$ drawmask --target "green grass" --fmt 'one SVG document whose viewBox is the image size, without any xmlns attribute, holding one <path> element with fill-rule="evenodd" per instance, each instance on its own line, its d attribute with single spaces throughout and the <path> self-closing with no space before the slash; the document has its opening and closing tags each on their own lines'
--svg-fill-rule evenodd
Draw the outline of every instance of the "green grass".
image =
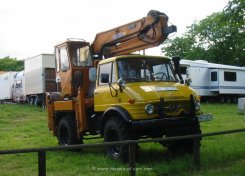
<svg viewBox="0 0 245 176">
<path fill-rule="evenodd" d="M 216 136 L 203 138 L 201 149 L 201 170 L 196 170 L 193 164 L 193 155 L 187 155 L 176 157 L 169 156 L 165 148 L 157 143 L 140 144 L 140 147 L 137 160 L 137 174 L 142 175 L 187 176 L 191 175 L 200 176 L 241 176 L 245 175 L 245 133 L 238 133 L 226 135 Z M 57 146 L 57 140 L 47 128 L 47 115 L 45 110 L 35 107 L 20 105 L 0 105 L 0 150 L 26 148 L 40 147 Z M 55 176 L 68 175 L 103 175 L 128 175 L 127 164 L 118 161 L 114 161 L 104 155 L 104 148 L 88 148 L 79 152 L 63 151 L 47 152 L 47 175 Z M 201 123 L 201 128 L 203 133 L 240 128 L 245 128 L 245 116 L 237 113 L 237 105 L 231 104 L 211 104 L 205 103 L 201 105 L 204 112 L 213 113 L 214 117 L 213 121 Z M 0 155 L 0 176 L 38 175 L 37 153 L 31 153 L 27 154 Z M 99 142 L 103 140 L 100 138 L 99 140 L 87 141 L 84 143 Z"/>
</svg>

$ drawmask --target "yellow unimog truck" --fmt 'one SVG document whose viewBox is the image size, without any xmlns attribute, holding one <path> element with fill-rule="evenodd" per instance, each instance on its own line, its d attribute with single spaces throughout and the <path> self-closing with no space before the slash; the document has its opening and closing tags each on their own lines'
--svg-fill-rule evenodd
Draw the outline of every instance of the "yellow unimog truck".
<svg viewBox="0 0 245 176">
<path fill-rule="evenodd" d="M 105 142 L 114 141 L 119 141 L 131 139 L 139 139 L 143 137 L 155 138 L 153 137 L 174 136 L 192 134 L 201 134 L 199 119 L 205 119 L 205 114 L 202 114 L 200 107 L 200 101 L 194 90 L 184 83 L 179 70 L 179 57 L 168 58 L 164 57 L 129 54 L 131 52 L 156 46 L 162 43 L 167 37 L 171 33 L 176 31 L 176 27 L 167 25 L 168 17 L 163 13 L 156 11 L 149 11 L 147 17 L 110 30 L 97 34 L 95 39 L 92 45 L 83 40 L 69 39 L 55 47 L 56 63 L 56 78 L 58 91 L 47 96 L 48 122 L 49 128 L 58 139 L 60 145 L 70 145 L 83 143 L 84 136 L 89 135 L 101 135 Z M 162 144 L 170 150 L 181 150 L 193 152 L 193 140 L 189 140 L 174 141 Z M 115 159 L 127 159 L 128 155 L 128 146 L 113 146 L 105 148 L 107 155 Z"/>
</svg>

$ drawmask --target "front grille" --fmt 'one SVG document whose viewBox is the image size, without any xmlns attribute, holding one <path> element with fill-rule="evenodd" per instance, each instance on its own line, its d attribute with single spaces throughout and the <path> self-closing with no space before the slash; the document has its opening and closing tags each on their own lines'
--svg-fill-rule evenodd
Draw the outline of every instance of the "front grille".
<svg viewBox="0 0 245 176">
<path fill-rule="evenodd" d="M 188 113 L 190 110 L 190 101 L 185 100 L 181 101 L 167 101 L 165 102 L 161 97 L 159 104 L 154 107 L 156 107 L 156 111 L 157 111 L 160 117 L 165 117 L 167 114 L 170 115 L 174 113 L 176 115 L 177 112 L 179 115 Z"/>
</svg>

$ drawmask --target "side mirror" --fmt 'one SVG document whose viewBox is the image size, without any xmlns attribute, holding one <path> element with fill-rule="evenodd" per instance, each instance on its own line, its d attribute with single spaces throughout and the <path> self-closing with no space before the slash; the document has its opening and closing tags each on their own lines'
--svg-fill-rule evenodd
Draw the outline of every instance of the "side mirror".
<svg viewBox="0 0 245 176">
<path fill-rule="evenodd" d="M 192 81 L 190 77 L 189 76 L 189 71 L 190 70 L 186 69 L 186 73 L 185 84 L 189 86 L 190 86 L 190 85 Z"/>
<path fill-rule="evenodd" d="M 174 62 L 174 67 L 175 71 L 178 76 L 180 80 L 180 83 L 183 84 L 184 82 L 184 81 L 180 72 L 180 62 L 181 58 L 177 56 L 176 56 L 172 58 L 173 64 Z"/>
<path fill-rule="evenodd" d="M 107 73 L 101 73 L 100 80 L 101 78 L 101 83 L 109 83 L 109 74 Z"/>
<path fill-rule="evenodd" d="M 187 77 L 185 80 L 185 84 L 189 86 L 190 86 L 191 82 L 192 82 L 191 78 Z"/>
<path fill-rule="evenodd" d="M 124 87 L 125 85 L 125 80 L 121 78 L 117 81 L 117 82 L 120 87 Z"/>
<path fill-rule="evenodd" d="M 120 78 L 117 82 L 119 86 L 120 92 L 122 92 L 122 91 L 125 86 L 125 80 L 121 78 L 121 80 Z"/>
</svg>

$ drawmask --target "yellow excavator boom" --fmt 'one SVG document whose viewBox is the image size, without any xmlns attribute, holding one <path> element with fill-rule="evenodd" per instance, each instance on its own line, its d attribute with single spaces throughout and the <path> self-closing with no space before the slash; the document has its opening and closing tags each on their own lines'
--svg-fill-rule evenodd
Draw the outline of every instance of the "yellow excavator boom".
<svg viewBox="0 0 245 176">
<path fill-rule="evenodd" d="M 176 26 L 172 25 L 173 26 L 168 26 L 168 16 L 162 12 L 151 10 L 146 17 L 143 18 L 107 31 L 102 32 L 97 34 L 92 44 L 92 51 L 93 55 L 98 55 L 99 58 L 105 57 L 105 58 L 118 55 L 129 54 L 133 52 L 157 46 L 164 42 L 167 38 L 170 33 L 178 31 L 177 30 Z"/>
</svg>

